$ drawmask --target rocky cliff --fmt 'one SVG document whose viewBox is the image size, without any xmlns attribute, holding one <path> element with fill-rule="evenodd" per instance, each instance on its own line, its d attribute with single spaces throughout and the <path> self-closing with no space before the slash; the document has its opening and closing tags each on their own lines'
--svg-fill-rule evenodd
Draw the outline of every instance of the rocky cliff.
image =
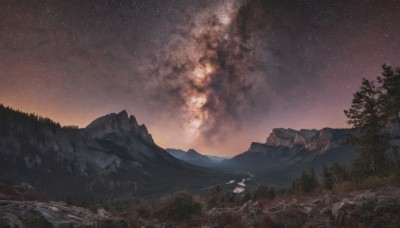
<svg viewBox="0 0 400 228">
<path fill-rule="evenodd" d="M 103 138 L 111 134 L 116 134 L 120 136 L 127 135 L 125 134 L 130 134 L 134 137 L 139 138 L 144 141 L 150 144 L 154 144 L 151 134 L 149 134 L 145 125 L 139 125 L 136 119 L 133 115 L 128 116 L 128 113 L 124 110 L 117 114 L 113 113 L 99 118 L 95 120 L 91 123 L 85 128 L 85 133 L 86 133 L 93 138 Z"/>
<path fill-rule="evenodd" d="M 273 130 L 269 137 L 267 139 L 265 144 L 274 147 L 278 147 L 282 146 L 284 147 L 293 148 L 297 146 L 300 146 L 307 150 L 314 151 L 324 152 L 328 150 L 345 144 L 349 136 L 357 134 L 356 132 L 351 130 L 345 129 L 339 129 L 325 128 L 321 130 L 312 130 L 302 129 L 298 131 L 291 129 L 286 129 L 278 128 Z"/>
<path fill-rule="evenodd" d="M 302 171 L 313 167 L 318 173 L 324 164 L 328 166 L 336 161 L 342 164 L 348 164 L 355 158 L 356 154 L 353 146 L 347 143 L 348 136 L 357 136 L 359 132 L 348 129 L 338 129 L 326 128 L 319 130 L 298 130 L 277 128 L 273 130 L 267 139 L 265 143 L 257 143 L 253 142 L 247 151 L 234 157 L 225 163 L 229 166 L 256 174 L 260 178 L 269 184 L 279 186 L 287 186 Z"/>
</svg>

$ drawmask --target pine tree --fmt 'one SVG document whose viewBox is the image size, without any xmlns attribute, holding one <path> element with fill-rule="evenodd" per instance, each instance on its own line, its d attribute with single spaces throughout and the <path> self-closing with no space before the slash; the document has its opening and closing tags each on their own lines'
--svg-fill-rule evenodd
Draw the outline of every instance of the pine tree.
<svg viewBox="0 0 400 228">
<path fill-rule="evenodd" d="M 385 124 L 390 125 L 396 123 L 400 126 L 400 67 L 393 70 L 391 66 L 385 64 L 381 67 L 383 68 L 382 76 L 377 78 L 377 80 L 381 85 L 381 93 L 379 99 L 382 105 L 383 119 L 384 117 Z"/>
<path fill-rule="evenodd" d="M 380 132 L 385 125 L 383 120 L 382 107 L 379 98 L 381 93 L 381 89 L 376 87 L 373 81 L 364 79 L 360 88 L 354 95 L 353 101 L 350 109 L 344 111 L 346 116 L 348 119 L 348 123 L 361 130 L 362 135 L 356 142 L 358 145 L 357 151 L 359 155 L 353 163 L 353 167 L 354 173 L 360 177 L 367 175 L 377 175 L 382 174 L 385 168 L 385 152 L 389 147 L 388 138 Z"/>
<path fill-rule="evenodd" d="M 334 182 L 334 178 L 333 174 L 329 168 L 324 164 L 323 166 L 322 177 L 322 186 L 324 189 L 331 190 L 333 187 Z"/>
<path fill-rule="evenodd" d="M 297 179 L 293 181 L 291 191 L 297 193 L 297 192 L 302 193 L 308 193 L 314 191 L 319 185 L 315 172 L 313 168 L 311 168 L 310 171 L 303 171 L 298 179 Z"/>
<path fill-rule="evenodd" d="M 254 194 L 254 199 L 258 199 L 256 200 L 263 199 L 274 199 L 276 196 L 275 189 L 273 187 L 269 188 L 268 186 L 259 185 L 255 191 Z"/>
<path fill-rule="evenodd" d="M 334 181 L 334 182 L 336 186 L 341 182 L 349 180 L 349 174 L 346 166 L 342 166 L 335 161 L 330 169 L 332 173 Z"/>
<path fill-rule="evenodd" d="M 393 70 L 391 66 L 385 64 L 381 67 L 383 68 L 382 76 L 377 78 L 378 82 L 381 83 L 381 93 L 379 99 L 382 105 L 383 116 L 386 126 L 392 128 L 396 125 L 400 127 L 400 67 Z M 390 159 L 392 160 L 392 164 L 396 171 L 396 173 L 400 173 L 400 151 L 399 147 L 393 146 L 390 152 Z M 391 131 L 390 137 L 400 137 L 399 132 L 395 131 L 395 132 Z"/>
</svg>

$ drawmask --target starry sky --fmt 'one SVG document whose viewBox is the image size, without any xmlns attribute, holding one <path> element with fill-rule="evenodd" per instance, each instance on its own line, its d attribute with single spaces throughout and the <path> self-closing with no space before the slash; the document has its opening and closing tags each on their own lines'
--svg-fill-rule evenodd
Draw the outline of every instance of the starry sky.
<svg viewBox="0 0 400 228">
<path fill-rule="evenodd" d="M 245 151 L 252 141 L 264 142 L 273 127 L 298 128 L 348 127 L 342 110 L 349 108 L 353 93 L 358 87 L 363 77 L 372 79 L 379 75 L 382 63 L 400 66 L 400 1 L 394 0 L 228 0 L 2 0 L 0 6 L 0 103 L 28 112 L 32 112 L 49 117 L 63 124 L 84 127 L 97 117 L 125 109 L 136 117 L 140 123 L 145 123 L 159 146 L 185 149 L 194 148 L 205 154 L 229 156 Z"/>
</svg>

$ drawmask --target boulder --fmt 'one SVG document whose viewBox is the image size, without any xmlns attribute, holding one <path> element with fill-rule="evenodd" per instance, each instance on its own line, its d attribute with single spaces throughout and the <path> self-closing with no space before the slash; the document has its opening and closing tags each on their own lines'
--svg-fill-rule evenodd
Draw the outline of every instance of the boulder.
<svg viewBox="0 0 400 228">
<path fill-rule="evenodd" d="M 332 207 L 332 215 L 336 218 L 334 219 L 338 219 L 341 214 L 342 213 L 349 209 L 353 209 L 354 208 L 354 204 L 352 202 L 348 201 L 342 201 L 340 202 L 334 203 Z"/>
<path fill-rule="evenodd" d="M 325 207 L 323 208 L 318 212 L 321 212 L 319 213 L 323 215 L 327 215 L 331 214 L 331 209 L 329 207 Z"/>
<path fill-rule="evenodd" d="M 96 214 L 87 209 L 68 205 L 62 202 L 48 202 L 26 201 L 18 201 L 0 200 L 0 227 L 13 227 L 18 228 L 41 227 L 51 227 L 60 228 L 67 227 L 104 228 L 109 227 L 124 228 L 128 228 L 129 226 L 126 220 L 112 216 L 112 214 L 101 208 Z"/>
</svg>

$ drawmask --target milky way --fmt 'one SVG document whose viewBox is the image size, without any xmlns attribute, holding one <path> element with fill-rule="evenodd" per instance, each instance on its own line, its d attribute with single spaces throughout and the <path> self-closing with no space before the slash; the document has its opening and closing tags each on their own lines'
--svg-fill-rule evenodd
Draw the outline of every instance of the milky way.
<svg viewBox="0 0 400 228">
<path fill-rule="evenodd" d="M 250 13 L 242 9 L 247 6 L 242 2 L 225 1 L 218 4 L 211 12 L 206 11 L 190 24 L 191 29 L 185 29 L 176 35 L 180 41 L 177 50 L 167 46 L 167 52 L 172 53 L 172 57 L 166 61 L 162 68 L 157 70 L 155 77 L 160 77 L 160 86 L 164 88 L 155 91 L 169 94 L 165 98 L 173 97 L 172 103 L 178 101 L 180 106 L 187 136 L 192 138 L 203 137 L 211 141 L 223 141 L 227 133 L 240 126 L 242 114 L 247 107 L 252 106 L 254 95 L 254 81 L 252 73 L 254 69 L 252 62 L 257 61 L 252 59 L 254 48 L 250 38 L 252 31 L 244 31 L 249 22 L 246 14 Z M 157 62 L 162 61 L 157 58 Z"/>
<path fill-rule="evenodd" d="M 373 78 L 379 74 L 382 63 L 400 66 L 400 5 L 400 1 L 350 0 L 325 1 L 311 0 L 300 1 L 286 0 L 223 0 L 219 1 L 143 0 L 68 1 L 58 0 L 5 0 L 0 6 L 0 102 L 16 108 L 50 117 L 64 124 L 76 124 L 83 127 L 98 116 L 125 109 L 147 125 L 156 142 L 164 147 L 195 148 L 204 153 L 233 154 L 245 151 L 251 141 L 263 141 L 273 127 L 308 128 L 347 127 L 343 111 L 349 106 L 353 92 L 357 89 L 362 77 Z"/>
</svg>

